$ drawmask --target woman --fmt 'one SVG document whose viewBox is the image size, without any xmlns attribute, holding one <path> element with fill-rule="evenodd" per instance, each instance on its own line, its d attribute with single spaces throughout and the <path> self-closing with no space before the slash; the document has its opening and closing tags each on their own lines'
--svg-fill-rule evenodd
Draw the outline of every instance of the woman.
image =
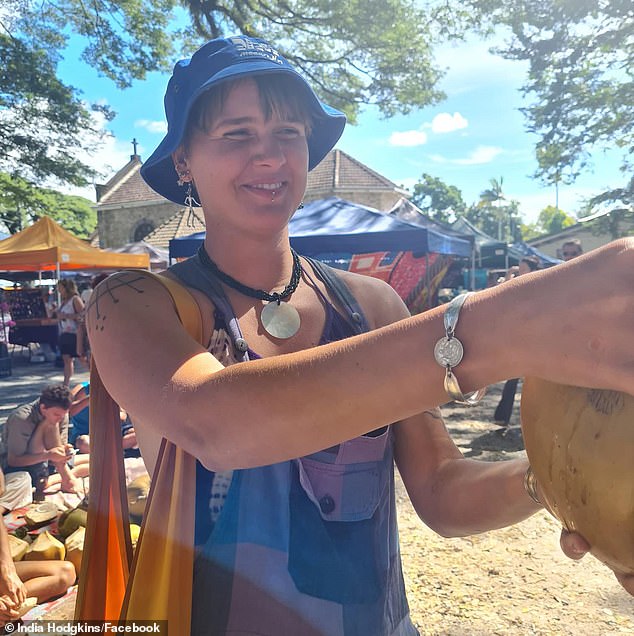
<svg viewBox="0 0 634 636">
<path fill-rule="evenodd" d="M 6 622 L 17 620 L 24 612 L 23 605 L 27 598 L 35 598 L 39 604 L 65 593 L 76 581 L 76 572 L 72 562 L 61 560 L 35 560 L 14 562 L 11 553 L 7 528 L 3 522 L 0 525 L 0 627 L 4 626 Z M 12 629 L 2 633 L 12 633 Z"/>
<path fill-rule="evenodd" d="M 59 328 L 60 332 L 58 346 L 64 363 L 64 385 L 68 387 L 74 372 L 74 358 L 79 357 L 78 346 L 78 334 L 80 334 L 80 325 L 83 318 L 84 305 L 79 295 L 75 282 L 69 278 L 59 280 L 58 287 L 61 298 L 61 304 L 55 315 L 59 321 Z"/>
<path fill-rule="evenodd" d="M 335 144 L 343 129 L 344 115 L 320 103 L 303 79 L 269 43 L 243 36 L 212 41 L 175 67 L 165 98 L 168 133 L 141 171 L 152 188 L 174 202 L 201 202 L 208 232 L 198 255 L 171 270 L 171 275 L 191 289 L 200 307 L 207 346 L 202 348 L 184 332 L 165 288 L 142 273 L 120 273 L 97 287 L 86 316 L 93 354 L 106 387 L 133 420 L 144 460 L 151 474 L 163 435 L 198 458 L 196 538 L 199 549 L 194 576 L 192 634 L 415 634 L 405 598 L 395 518 L 393 458 L 420 517 L 442 535 L 455 536 L 509 525 L 541 509 L 533 479 L 525 490 L 526 461 L 483 463 L 464 459 L 448 435 L 436 407 L 453 397 L 505 378 L 532 374 L 577 384 L 597 384 L 623 390 L 634 381 L 634 346 L 621 343 L 632 328 L 633 245 L 627 240 L 551 272 L 538 273 L 468 298 L 463 307 L 451 305 L 449 339 L 443 323 L 446 306 L 412 318 L 395 292 L 379 280 L 338 271 L 334 282 L 318 266 L 290 251 L 288 221 L 301 202 L 308 174 Z M 600 310 L 600 302 L 609 302 L 604 284 L 589 300 L 587 291 L 609 273 L 615 306 Z M 565 537 L 566 553 L 577 557 L 588 548 L 578 536 Z M 464 343 L 465 357 L 453 374 L 458 338 Z M 589 326 L 599 314 L 605 322 L 600 339 Z M 572 297 L 578 310 L 568 315 Z M 341 281 L 352 294 L 346 298 Z"/>
</svg>

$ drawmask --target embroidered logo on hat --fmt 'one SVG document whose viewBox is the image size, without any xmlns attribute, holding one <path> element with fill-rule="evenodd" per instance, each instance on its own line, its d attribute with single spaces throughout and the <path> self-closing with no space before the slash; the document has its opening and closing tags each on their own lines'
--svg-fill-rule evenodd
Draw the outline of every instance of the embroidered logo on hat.
<svg viewBox="0 0 634 636">
<path fill-rule="evenodd" d="M 256 41 L 237 36 L 228 38 L 236 47 L 238 54 L 241 58 L 256 58 L 265 59 L 278 64 L 283 64 L 284 60 L 277 50 L 267 43 L 262 41 Z"/>
</svg>

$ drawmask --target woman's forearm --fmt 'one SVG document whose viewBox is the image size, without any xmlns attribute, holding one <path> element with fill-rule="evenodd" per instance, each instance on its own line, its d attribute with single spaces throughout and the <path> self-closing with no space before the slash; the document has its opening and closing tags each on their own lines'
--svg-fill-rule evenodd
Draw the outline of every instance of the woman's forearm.
<svg viewBox="0 0 634 636">
<path fill-rule="evenodd" d="M 97 317 L 96 303 L 88 314 L 95 358 L 106 386 L 139 425 L 175 442 L 211 468 L 235 468 L 266 464 L 308 454 L 446 402 L 448 397 L 443 387 L 444 370 L 434 361 L 433 346 L 444 333 L 442 307 L 354 338 L 305 351 L 223 368 L 187 336 L 164 300 L 168 294 L 146 286 L 148 307 L 155 299 L 162 309 L 156 322 L 150 323 L 148 311 L 139 303 L 138 291 L 144 283 L 135 281 L 135 288 L 121 280 L 116 289 L 118 303 L 110 302 L 111 294 L 102 294 Z M 573 384 L 625 390 L 634 383 L 634 348 L 630 343 L 634 320 L 634 269 L 632 241 L 623 241 L 551 270 L 526 275 L 472 296 L 463 307 L 455 334 L 464 344 L 465 356 L 454 371 L 464 393 L 509 377 L 533 375 Z M 588 288 L 597 290 L 589 297 Z"/>
</svg>

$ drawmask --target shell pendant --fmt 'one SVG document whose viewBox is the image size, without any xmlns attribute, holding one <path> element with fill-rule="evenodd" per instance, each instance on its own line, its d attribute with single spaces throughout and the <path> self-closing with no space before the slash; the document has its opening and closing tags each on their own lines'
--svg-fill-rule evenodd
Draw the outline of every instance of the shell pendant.
<svg viewBox="0 0 634 636">
<path fill-rule="evenodd" d="M 268 334 L 277 339 L 287 339 L 293 337 L 298 331 L 300 327 L 300 317 L 297 309 L 288 303 L 281 301 L 274 300 L 266 304 L 261 311 L 260 318 L 263 327 Z"/>
</svg>

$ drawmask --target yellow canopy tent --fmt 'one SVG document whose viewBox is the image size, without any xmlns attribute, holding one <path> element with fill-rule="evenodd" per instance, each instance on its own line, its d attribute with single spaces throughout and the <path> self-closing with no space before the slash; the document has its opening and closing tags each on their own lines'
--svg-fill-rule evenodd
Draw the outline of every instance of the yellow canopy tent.
<svg viewBox="0 0 634 636">
<path fill-rule="evenodd" d="M 0 241 L 0 271 L 57 271 L 59 276 L 59 271 L 95 269 L 113 270 L 122 269 L 149 269 L 149 254 L 131 254 L 111 252 L 92 247 L 86 242 L 74 236 L 50 218 L 45 216 L 32 225 L 8 238 Z"/>
</svg>

